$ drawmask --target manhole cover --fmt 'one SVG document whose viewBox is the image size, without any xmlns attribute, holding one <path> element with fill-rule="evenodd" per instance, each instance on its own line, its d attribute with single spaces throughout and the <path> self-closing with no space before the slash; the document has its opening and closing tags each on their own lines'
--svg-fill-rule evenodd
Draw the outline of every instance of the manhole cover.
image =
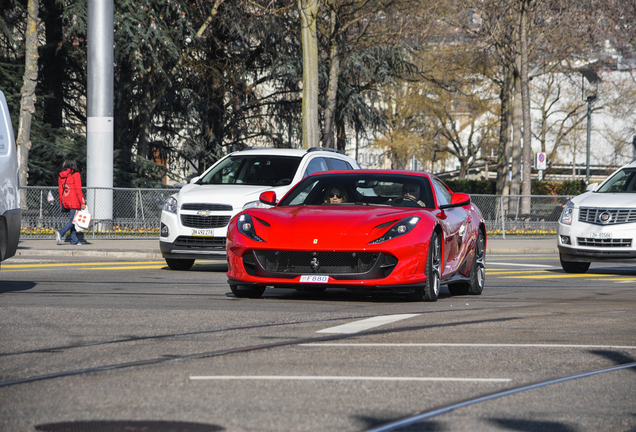
<svg viewBox="0 0 636 432">
<path fill-rule="evenodd" d="M 81 421 L 53 423 L 38 425 L 34 428 L 38 431 L 47 432 L 217 432 L 226 430 L 221 426 L 197 423 L 170 421 L 124 421 Z"/>
</svg>

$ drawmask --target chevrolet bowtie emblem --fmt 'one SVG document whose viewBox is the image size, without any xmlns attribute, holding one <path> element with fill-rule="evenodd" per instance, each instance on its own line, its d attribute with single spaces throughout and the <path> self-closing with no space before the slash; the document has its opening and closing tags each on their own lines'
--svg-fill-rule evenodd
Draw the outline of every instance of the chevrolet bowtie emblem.
<svg viewBox="0 0 636 432">
<path fill-rule="evenodd" d="M 208 216 L 212 214 L 212 212 L 207 210 L 201 210 L 197 212 L 197 215 L 202 216 Z"/>
</svg>

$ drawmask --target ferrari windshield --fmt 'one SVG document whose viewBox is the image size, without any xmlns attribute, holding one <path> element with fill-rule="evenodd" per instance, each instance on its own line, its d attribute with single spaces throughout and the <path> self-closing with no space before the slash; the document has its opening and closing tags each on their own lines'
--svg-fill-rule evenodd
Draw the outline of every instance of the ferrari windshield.
<svg viewBox="0 0 636 432">
<path fill-rule="evenodd" d="M 277 206 L 314 205 L 378 205 L 434 208 L 434 201 L 429 179 L 424 176 L 407 175 L 387 173 L 356 173 L 328 174 L 322 174 L 308 177 L 295 186 L 281 201 Z"/>
<path fill-rule="evenodd" d="M 228 157 L 199 179 L 198 184 L 235 184 L 258 185 L 275 186 L 288 185 L 291 183 L 301 161 L 300 157 L 289 156 L 265 155 L 242 155 Z"/>
<path fill-rule="evenodd" d="M 636 168 L 625 168 L 618 171 L 603 184 L 596 192 L 601 193 L 636 193 Z"/>
</svg>

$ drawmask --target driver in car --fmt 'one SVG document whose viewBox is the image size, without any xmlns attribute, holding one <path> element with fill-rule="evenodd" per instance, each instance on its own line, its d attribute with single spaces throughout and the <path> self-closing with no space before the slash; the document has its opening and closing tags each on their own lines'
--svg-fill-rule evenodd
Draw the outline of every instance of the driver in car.
<svg viewBox="0 0 636 432">
<path fill-rule="evenodd" d="M 416 184 L 411 183 L 407 183 L 402 186 L 402 199 L 409 200 L 417 203 L 421 207 L 426 207 L 425 203 L 419 199 L 420 197 L 420 186 Z"/>
</svg>

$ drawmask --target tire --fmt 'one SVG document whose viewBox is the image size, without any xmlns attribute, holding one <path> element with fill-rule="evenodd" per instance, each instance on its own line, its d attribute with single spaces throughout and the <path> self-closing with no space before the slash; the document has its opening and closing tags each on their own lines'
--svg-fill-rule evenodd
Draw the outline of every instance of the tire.
<svg viewBox="0 0 636 432">
<path fill-rule="evenodd" d="M 437 232 L 434 232 L 430 240 L 426 267 L 425 272 L 427 279 L 425 284 L 416 288 L 414 292 L 407 295 L 407 301 L 425 301 L 432 302 L 437 301 L 440 289 L 440 281 L 442 254 L 440 237 Z"/>
<path fill-rule="evenodd" d="M 166 258 L 165 260 L 170 269 L 175 270 L 189 270 L 193 265 L 195 261 L 194 259 L 170 259 Z"/>
<path fill-rule="evenodd" d="M 480 295 L 483 290 L 485 279 L 485 238 L 483 232 L 479 231 L 478 237 L 475 247 L 475 253 L 470 274 L 470 278 L 468 282 L 457 283 L 448 285 L 448 289 L 452 295 Z"/>
<path fill-rule="evenodd" d="M 589 269 L 591 262 L 572 262 L 564 261 L 562 256 L 560 253 L 560 262 L 563 269 L 566 273 L 585 273 Z"/>
<path fill-rule="evenodd" d="M 264 292 L 266 288 L 263 286 L 234 285 L 230 285 L 231 290 L 234 295 L 239 298 L 257 298 L 261 297 Z"/>
</svg>

